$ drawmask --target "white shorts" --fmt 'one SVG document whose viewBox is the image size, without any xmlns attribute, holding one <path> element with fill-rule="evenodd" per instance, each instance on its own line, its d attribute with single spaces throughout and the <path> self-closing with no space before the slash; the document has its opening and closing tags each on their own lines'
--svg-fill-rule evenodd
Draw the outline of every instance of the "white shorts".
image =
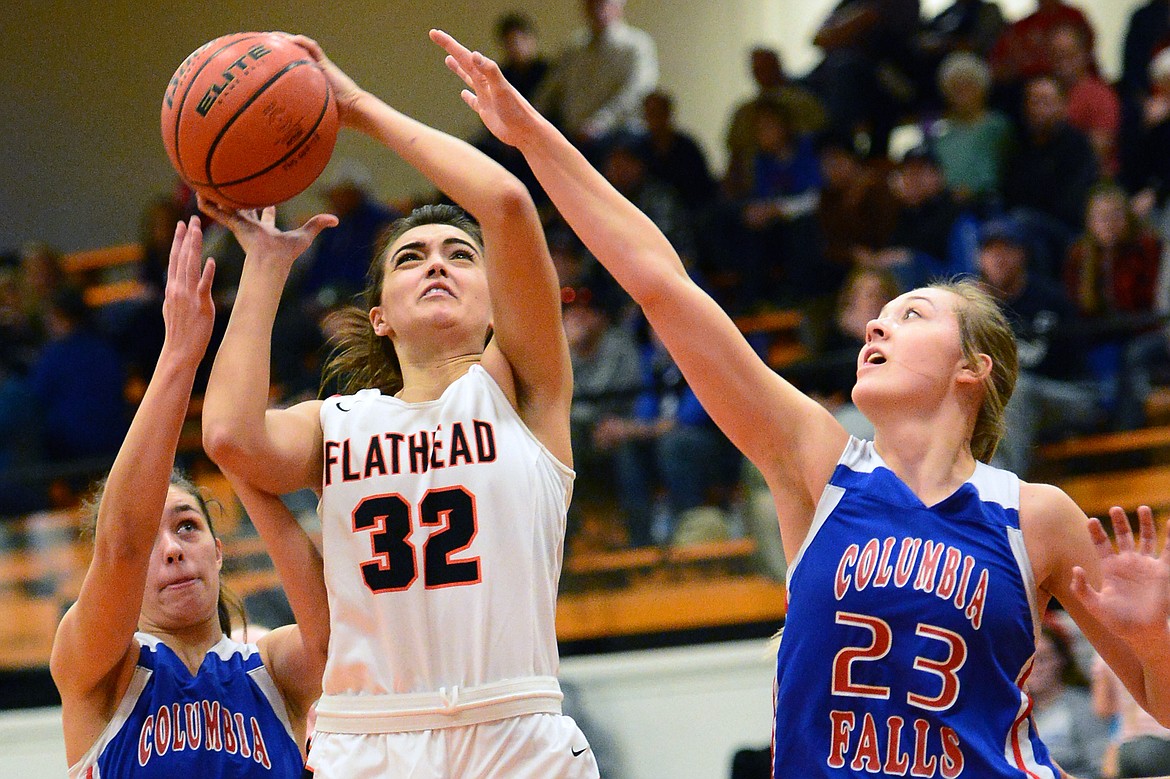
<svg viewBox="0 0 1170 779">
<path fill-rule="evenodd" d="M 596 761 L 586 739 L 570 716 L 542 713 L 519 716 L 475 725 L 410 732 L 363 734 L 315 733 L 306 764 L 316 779 L 531 779 L 561 778 L 566 779 L 599 779 L 599 773 Z"/>
</svg>

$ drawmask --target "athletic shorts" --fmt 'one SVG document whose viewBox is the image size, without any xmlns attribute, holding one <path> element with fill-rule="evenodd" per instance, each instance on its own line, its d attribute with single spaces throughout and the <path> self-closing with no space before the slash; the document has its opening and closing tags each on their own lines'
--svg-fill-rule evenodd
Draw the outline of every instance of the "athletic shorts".
<svg viewBox="0 0 1170 779">
<path fill-rule="evenodd" d="M 307 763 L 315 779 L 528 779 L 599 779 L 597 762 L 584 736 L 571 717 L 540 712 L 474 725 L 398 733 L 348 734 L 318 732 L 314 734 Z"/>
</svg>

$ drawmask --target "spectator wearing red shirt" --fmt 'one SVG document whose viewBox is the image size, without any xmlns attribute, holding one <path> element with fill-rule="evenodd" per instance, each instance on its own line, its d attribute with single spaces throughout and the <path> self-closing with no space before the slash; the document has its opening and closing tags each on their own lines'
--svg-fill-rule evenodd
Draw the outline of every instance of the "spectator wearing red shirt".
<svg viewBox="0 0 1170 779">
<path fill-rule="evenodd" d="M 1073 25 L 1061 25 L 1052 31 L 1049 42 L 1053 74 L 1066 90 L 1068 122 L 1088 135 L 1097 154 L 1098 163 L 1103 174 L 1112 177 L 1118 173 L 1119 165 L 1117 145 L 1122 113 L 1121 101 L 1115 90 L 1101 78 L 1082 30 Z"/>
<path fill-rule="evenodd" d="M 1086 16 L 1077 8 L 1057 0 L 1038 0 L 1036 11 L 1008 26 L 996 42 L 989 57 L 995 79 L 998 83 L 1017 84 L 1039 75 L 1050 73 L 1052 69 L 1049 42 L 1049 37 L 1054 30 L 1063 26 L 1071 26 L 1082 31 L 1087 48 L 1092 51 L 1095 38 L 1094 32 Z"/>
<path fill-rule="evenodd" d="M 1086 208 L 1086 229 L 1084 235 L 1070 247 L 1064 269 L 1064 278 L 1067 291 L 1083 315 L 1094 316 L 1122 313 L 1138 313 L 1151 311 L 1154 305 L 1155 291 L 1160 262 L 1161 248 L 1158 238 L 1138 220 L 1130 207 L 1125 191 L 1113 184 L 1098 185 L 1091 193 Z"/>
</svg>

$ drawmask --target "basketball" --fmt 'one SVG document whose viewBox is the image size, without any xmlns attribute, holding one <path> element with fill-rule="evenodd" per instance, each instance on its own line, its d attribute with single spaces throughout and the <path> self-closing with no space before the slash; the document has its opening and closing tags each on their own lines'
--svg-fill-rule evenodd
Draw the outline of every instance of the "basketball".
<svg viewBox="0 0 1170 779">
<path fill-rule="evenodd" d="M 323 71 L 306 51 L 279 34 L 250 32 L 222 36 L 199 47 L 180 64 L 166 88 L 161 111 L 161 132 L 168 157 L 181 178 L 200 194 L 230 208 L 261 208 L 285 201 L 307 189 L 325 168 L 331 156 L 339 126 L 336 102 Z"/>
</svg>

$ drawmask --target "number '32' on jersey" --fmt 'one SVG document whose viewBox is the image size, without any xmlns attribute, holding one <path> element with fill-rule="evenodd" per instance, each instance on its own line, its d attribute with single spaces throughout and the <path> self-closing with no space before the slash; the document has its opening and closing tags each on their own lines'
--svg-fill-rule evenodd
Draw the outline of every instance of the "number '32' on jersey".
<svg viewBox="0 0 1170 779">
<path fill-rule="evenodd" d="M 331 611 L 331 645 L 323 686 L 330 695 L 417 693 L 537 676 L 556 677 L 558 662 L 555 632 L 555 601 L 561 566 L 566 513 L 574 474 L 535 438 L 487 371 L 475 364 L 435 400 L 411 404 L 372 389 L 326 400 L 321 409 L 325 456 L 321 508 L 325 571 Z"/>
</svg>

